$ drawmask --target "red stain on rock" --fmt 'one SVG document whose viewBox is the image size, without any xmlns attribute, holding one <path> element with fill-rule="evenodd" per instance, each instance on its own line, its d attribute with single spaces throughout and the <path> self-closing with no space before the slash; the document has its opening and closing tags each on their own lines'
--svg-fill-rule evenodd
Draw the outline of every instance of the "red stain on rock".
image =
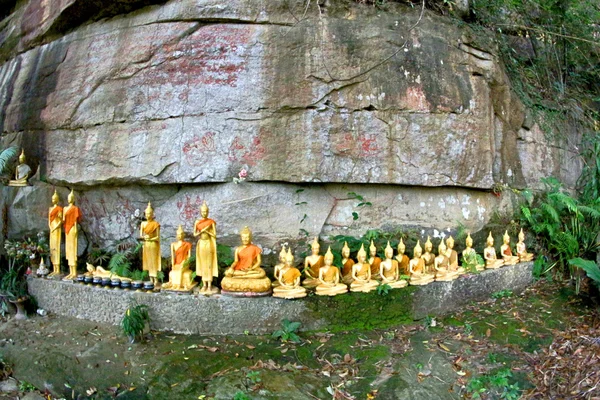
<svg viewBox="0 0 600 400">
<path fill-rule="evenodd" d="M 216 153 L 216 148 L 214 140 L 215 134 L 214 132 L 207 132 L 201 137 L 194 135 L 192 139 L 184 143 L 182 150 L 188 164 L 195 166 L 199 166 L 204 163 L 207 153 Z"/>
<path fill-rule="evenodd" d="M 416 87 L 410 87 L 406 90 L 406 94 L 402 100 L 406 107 L 413 111 L 430 112 L 431 106 L 427 99 L 422 87 L 418 86 Z"/>
<path fill-rule="evenodd" d="M 250 141 L 244 140 L 238 136 L 235 136 L 229 148 L 228 155 L 229 160 L 243 163 L 250 166 L 254 166 L 265 157 L 266 150 L 262 144 L 260 136 L 253 137 Z"/>
<path fill-rule="evenodd" d="M 380 151 L 380 147 L 377 141 L 378 136 L 375 134 L 360 133 L 357 137 L 353 134 L 348 132 L 336 135 L 332 138 L 334 153 L 343 156 L 348 156 L 354 158 L 362 158 L 376 156 Z"/>
<path fill-rule="evenodd" d="M 202 199 L 196 195 L 194 199 L 189 195 L 186 194 L 183 200 L 177 200 L 177 205 L 179 213 L 179 217 L 182 224 L 187 229 L 192 229 L 194 221 L 199 217 L 199 210 L 202 204 Z"/>
<path fill-rule="evenodd" d="M 83 214 L 82 223 L 85 227 L 87 231 L 92 232 L 94 236 L 102 238 L 106 237 L 108 233 L 114 231 L 114 226 L 118 226 L 121 228 L 127 228 L 131 235 L 135 235 L 137 221 L 131 219 L 135 212 L 135 208 L 127 198 L 122 203 L 107 205 L 105 199 L 101 198 L 96 202 L 92 202 L 83 194 L 78 200 L 78 205 L 81 209 Z"/>
</svg>

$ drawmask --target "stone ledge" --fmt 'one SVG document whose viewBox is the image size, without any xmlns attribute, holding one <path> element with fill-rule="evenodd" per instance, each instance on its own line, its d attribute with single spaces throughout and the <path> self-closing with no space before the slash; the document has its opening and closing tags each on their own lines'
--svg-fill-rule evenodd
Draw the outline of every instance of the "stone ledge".
<svg viewBox="0 0 600 400">
<path fill-rule="evenodd" d="M 301 300 L 291 301 L 274 298 L 233 298 L 217 295 L 210 297 L 164 293 L 150 293 L 107 289 L 60 281 L 32 278 L 28 280 L 29 291 L 37 300 L 40 307 L 57 314 L 104 323 L 119 324 L 123 314 L 133 301 L 149 305 L 152 329 L 187 334 L 241 334 L 247 331 L 254 334 L 270 333 L 279 328 L 284 318 L 302 322 L 302 330 L 335 329 L 339 330 L 360 327 L 384 327 L 431 315 L 442 315 L 459 309 L 470 302 L 488 299 L 492 293 L 506 289 L 519 293 L 532 282 L 532 262 L 461 277 L 453 282 L 437 282 L 424 286 L 392 290 L 388 296 L 379 296 L 375 293 L 352 293 L 331 298 L 314 296 Z M 359 315 L 364 317 L 362 325 L 348 323 L 360 320 Z M 373 324 L 368 320 L 373 316 Z"/>
</svg>

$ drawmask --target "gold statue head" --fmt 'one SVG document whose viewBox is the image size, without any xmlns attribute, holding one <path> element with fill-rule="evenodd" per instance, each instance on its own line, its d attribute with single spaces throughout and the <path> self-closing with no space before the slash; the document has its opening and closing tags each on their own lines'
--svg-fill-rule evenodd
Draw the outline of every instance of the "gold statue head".
<svg viewBox="0 0 600 400">
<path fill-rule="evenodd" d="M 332 265 L 334 257 L 332 252 L 331 251 L 331 247 L 329 246 L 327 251 L 324 256 L 324 261 L 326 266 L 327 264 L 328 266 Z"/>
<path fill-rule="evenodd" d="M 419 258 L 422 254 L 422 249 L 420 245 L 420 240 L 418 240 L 416 245 L 414 248 L 413 252 L 414 258 Z"/>
<path fill-rule="evenodd" d="M 54 205 L 58 204 L 59 200 L 59 196 L 56 190 L 55 190 L 53 195 L 52 196 L 52 204 Z"/>
<path fill-rule="evenodd" d="M 151 220 L 153 219 L 154 215 L 154 211 L 152 207 L 151 202 L 149 202 L 147 208 L 145 209 L 145 213 L 146 219 Z"/>
<path fill-rule="evenodd" d="M 442 239 L 438 247 L 438 255 L 445 255 L 447 248 L 445 244 L 443 239 Z"/>
<path fill-rule="evenodd" d="M 241 239 L 243 245 L 247 245 L 251 243 L 252 241 L 252 233 L 249 227 L 247 226 L 246 226 L 240 231 L 240 235 Z"/>
<path fill-rule="evenodd" d="M 341 253 L 343 258 L 349 258 L 350 256 L 350 248 L 348 246 L 347 242 L 344 242 L 344 247 L 343 245 L 342 251 Z"/>
<path fill-rule="evenodd" d="M 450 236 L 446 239 L 446 243 L 447 248 L 452 249 L 454 248 L 454 244 L 455 244 L 454 240 L 452 236 Z"/>
<path fill-rule="evenodd" d="M 404 243 L 402 238 L 401 238 L 398 244 L 398 247 L 397 247 L 399 255 L 403 255 L 405 253 L 406 247 Z"/>
<path fill-rule="evenodd" d="M 285 256 L 285 262 L 286 266 L 288 266 L 292 267 L 294 262 L 294 257 L 292 251 L 291 253 L 291 249 L 288 248 L 288 250 Z"/>
<path fill-rule="evenodd" d="M 433 248 L 433 245 L 431 241 L 429 236 L 428 235 L 427 240 L 424 246 L 425 246 L 425 251 L 427 252 L 431 252 Z"/>
<path fill-rule="evenodd" d="M 26 161 L 25 152 L 24 154 L 24 149 L 22 149 L 22 151 L 19 157 L 19 162 L 20 164 L 24 164 Z"/>
<path fill-rule="evenodd" d="M 364 248 L 364 244 L 361 244 L 361 247 L 357 254 L 357 259 L 359 263 L 364 263 L 366 259 L 367 254 Z"/>
<path fill-rule="evenodd" d="M 377 256 L 376 255 L 376 250 L 377 250 L 375 245 L 374 244 L 373 240 L 371 240 L 370 247 L 369 246 L 370 254 L 373 257 Z"/>
<path fill-rule="evenodd" d="M 503 234 L 503 240 L 504 244 L 509 244 L 510 240 L 510 235 L 509 237 L 508 233 L 506 229 L 504 236 Z"/>
<path fill-rule="evenodd" d="M 522 227 L 518 235 L 518 237 L 519 241 L 522 242 L 525 240 L 525 235 Z"/>
<path fill-rule="evenodd" d="M 200 209 L 200 213 L 203 218 L 207 218 L 209 213 L 209 208 L 205 201 L 203 201 L 203 203 Z"/>
<path fill-rule="evenodd" d="M 387 245 L 384 251 L 386 259 L 391 259 L 393 256 L 393 249 L 391 246 L 389 241 L 388 240 Z"/>
<path fill-rule="evenodd" d="M 311 244 L 312 254 L 314 255 L 318 255 L 320 249 L 320 245 L 316 236 Z"/>
<path fill-rule="evenodd" d="M 486 241 L 486 243 L 488 247 L 492 247 L 494 244 L 494 240 L 491 231 L 490 231 Z"/>
<path fill-rule="evenodd" d="M 282 248 L 279 254 L 279 258 L 280 262 L 285 263 L 286 258 L 287 254 L 287 252 L 285 246 L 286 245 L 282 245 Z"/>
<path fill-rule="evenodd" d="M 176 235 L 177 239 L 181 241 L 184 240 L 185 236 L 185 233 L 183 229 L 181 224 L 180 224 L 176 232 Z"/>
<path fill-rule="evenodd" d="M 470 235 L 470 231 L 466 239 L 466 246 L 467 248 L 471 248 L 473 245 L 473 240 Z"/>
<path fill-rule="evenodd" d="M 75 195 L 73 189 L 72 189 L 68 196 L 68 200 L 69 204 L 74 204 L 75 199 Z"/>
</svg>

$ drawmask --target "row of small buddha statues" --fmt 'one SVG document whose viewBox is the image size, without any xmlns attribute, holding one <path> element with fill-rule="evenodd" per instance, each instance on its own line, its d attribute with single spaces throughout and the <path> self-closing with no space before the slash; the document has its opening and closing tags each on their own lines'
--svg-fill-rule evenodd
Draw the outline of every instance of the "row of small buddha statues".
<svg viewBox="0 0 600 400">
<path fill-rule="evenodd" d="M 376 246 L 371 242 L 369 249 L 369 258 L 363 244 L 357 254 L 356 262 L 350 258 L 350 249 L 345 242 L 341 252 L 342 260 L 341 269 L 333 265 L 334 257 L 330 247 L 324 255 L 320 255 L 320 246 L 316 237 L 311 245 L 311 253 L 304 261 L 304 281 L 299 269 L 295 267 L 293 254 L 289 248 L 283 248 L 279 256 L 279 263 L 274 268 L 274 282 L 270 280 L 261 266 L 261 249 L 252 243 L 252 232 L 247 226 L 240 231 L 241 245 L 235 249 L 233 263 L 226 269 L 221 285 L 223 295 L 254 297 L 271 295 L 289 299 L 307 296 L 307 289 L 314 289 L 316 294 L 333 296 L 351 291 L 358 292 L 370 292 L 383 283 L 392 288 L 400 288 L 407 285 L 406 276 L 411 285 L 423 285 L 436 281 L 450 281 L 467 272 L 463 266 L 459 266 L 457 253 L 454 249 L 454 238 L 440 239 L 437 256 L 433 254 L 433 244 L 428 236 L 422 250 L 419 240 L 414 248 L 412 260 L 405 253 L 405 244 L 401 238 L 397 248 L 398 253 L 394 258 L 394 251 L 389 242 L 384 252 L 385 259 L 378 258 Z M 74 279 L 76 274 L 78 224 L 82 216 L 80 209 L 74 205 L 75 197 L 72 190 L 68 197 L 69 205 L 63 209 L 59 204 L 58 193 L 54 193 L 48 219 L 50 230 L 50 257 L 56 276 L 60 271 L 61 228 L 65 228 L 66 250 L 70 273 L 65 279 Z M 200 208 L 200 218 L 195 221 L 193 234 L 198 240 L 196 248 L 196 274 L 202 281 L 200 292 L 206 295 L 217 293 L 218 289 L 211 283 L 218 276 L 216 234 L 216 222 L 208 217 L 209 209 L 205 201 Z M 164 290 L 189 291 L 196 285 L 188 263 L 192 253 L 192 243 L 185 241 L 185 233 L 180 225 L 176 234 L 177 240 L 171 244 L 171 269 L 168 282 L 161 286 Z M 143 241 L 142 264 L 154 285 L 158 287 L 157 273 L 161 270 L 160 237 L 160 225 L 155 219 L 153 207 L 149 202 L 145 212 L 146 220 L 141 223 L 139 240 Z M 505 233 L 500 251 L 502 257 L 497 259 L 491 231 L 484 252 L 485 265 L 476 265 L 477 269 L 498 268 L 504 265 L 513 265 L 520 261 L 530 261 L 533 256 L 526 251 L 522 229 L 516 246 L 517 255 L 511 254 L 509 234 Z M 105 277 L 117 277 L 101 267 L 88 266 L 89 275 Z M 470 233 L 466 239 L 466 247 L 462 254 L 465 259 L 475 254 Z"/>
</svg>

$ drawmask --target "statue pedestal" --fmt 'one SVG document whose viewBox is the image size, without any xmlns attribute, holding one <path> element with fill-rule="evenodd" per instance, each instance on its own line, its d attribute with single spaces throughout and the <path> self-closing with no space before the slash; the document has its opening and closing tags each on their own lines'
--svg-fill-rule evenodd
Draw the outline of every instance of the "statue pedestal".
<svg viewBox="0 0 600 400">
<path fill-rule="evenodd" d="M 222 294 L 228 294 L 232 292 L 257 293 L 270 293 L 272 292 L 270 279 L 266 277 L 257 279 L 242 278 L 224 277 L 221 282 Z M 241 296 L 245 298 L 249 296 Z"/>
<path fill-rule="evenodd" d="M 165 284 L 162 285 L 161 290 L 161 291 L 170 293 L 179 294 L 188 294 L 192 293 L 193 289 L 199 284 L 197 282 L 193 282 L 191 286 L 187 289 L 173 289 L 166 287 L 165 288 Z"/>
<path fill-rule="evenodd" d="M 272 293 L 271 289 L 267 292 L 246 292 L 228 291 L 222 288 L 221 293 L 223 295 L 233 297 L 247 298 L 264 297 L 270 297 Z"/>
</svg>

